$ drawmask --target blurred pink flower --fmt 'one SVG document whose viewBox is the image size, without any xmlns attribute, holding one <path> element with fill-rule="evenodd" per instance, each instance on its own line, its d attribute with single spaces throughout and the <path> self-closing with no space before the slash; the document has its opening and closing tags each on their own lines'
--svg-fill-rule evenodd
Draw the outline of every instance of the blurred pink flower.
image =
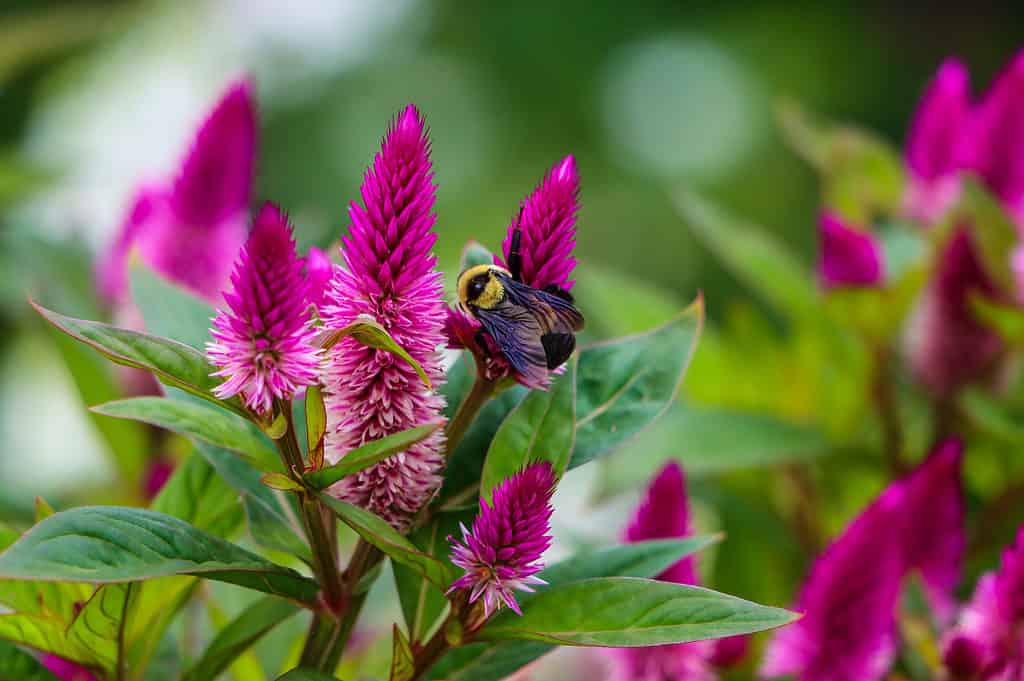
<svg viewBox="0 0 1024 681">
<path fill-rule="evenodd" d="M 998 301 L 1003 297 L 987 272 L 974 243 L 968 227 L 960 226 L 942 250 L 935 270 L 909 322 L 906 340 L 906 352 L 914 377 L 935 396 L 941 398 L 948 397 L 966 385 L 987 377 L 992 373 L 1004 351 L 1004 345 L 997 333 L 977 320 L 971 301 L 972 296 L 978 295 Z"/>
<path fill-rule="evenodd" d="M 318 311 L 323 307 L 333 275 L 334 267 L 326 253 L 315 247 L 311 247 L 305 260 L 305 274 L 308 284 L 308 294 L 309 302 L 316 306 Z"/>
<path fill-rule="evenodd" d="M 834 214 L 824 211 L 819 218 L 820 237 L 818 263 L 818 275 L 823 289 L 875 287 L 883 280 L 883 257 L 881 249 L 875 237 L 869 232 L 849 226 Z"/>
<path fill-rule="evenodd" d="M 850 524 L 847 528 L 814 562 L 794 609 L 804 614 L 802 619 L 779 630 L 768 644 L 760 673 L 765 678 L 789 675 L 800 681 L 877 681 L 885 674 L 894 657 L 895 620 L 894 615 L 903 572 L 902 527 L 907 495 L 903 485 L 898 483 L 891 486 Z"/>
<path fill-rule="evenodd" d="M 435 242 L 433 205 L 435 192 L 426 127 L 420 113 L 411 105 L 398 114 L 387 133 L 362 186 L 363 207 L 353 201 L 349 211 L 352 223 L 349 235 L 343 239 L 342 254 L 347 267 L 337 268 L 321 315 L 327 329 L 342 329 L 364 314 L 374 318 L 424 368 L 435 388 L 444 382 L 440 348 L 444 343 L 445 309 L 442 284 L 431 250 Z M 331 351 L 327 382 L 328 434 L 327 458 L 334 464 L 356 447 L 383 436 L 440 419 L 445 399 L 425 387 L 413 368 L 388 352 L 371 349 L 351 338 L 342 339 Z M 441 483 L 444 435 L 440 431 L 406 450 L 352 476 L 348 476 L 331 488 L 331 494 L 381 515 L 395 527 L 405 529 L 410 518 L 434 493 Z"/>
<path fill-rule="evenodd" d="M 148 460 L 142 476 L 142 489 L 144 496 L 147 500 L 153 500 L 160 492 L 173 473 L 175 468 L 174 460 L 164 455 L 155 455 Z"/>
<path fill-rule="evenodd" d="M 96 681 L 95 676 L 86 668 L 52 654 L 45 654 L 40 659 L 41 664 L 60 681 Z"/>
<path fill-rule="evenodd" d="M 713 667 L 729 667 L 741 661 L 746 654 L 747 636 L 738 636 L 717 640 L 638 648 L 607 649 L 615 664 L 614 677 L 620 681 L 660 681 L 667 678 L 676 681 L 710 681 L 716 677 Z M 627 542 L 687 537 L 693 535 L 684 472 L 679 464 L 672 462 L 665 465 L 651 482 L 624 533 L 623 539 Z M 674 583 L 695 585 L 699 584 L 693 556 L 686 556 L 658 575 L 657 579 Z"/>
<path fill-rule="evenodd" d="M 957 626 L 947 638 L 944 655 L 947 666 L 960 679 L 976 679 L 980 681 L 1013 681 L 1024 678 L 1024 526 L 1018 532 L 1015 543 L 1004 550 L 999 570 L 985 574 L 979 579 L 971 602 L 962 612 Z"/>
<path fill-rule="evenodd" d="M 485 619 L 492 614 L 503 604 L 518 614 L 523 614 L 513 594 L 514 590 L 533 591 L 532 585 L 545 583 L 535 575 L 543 569 L 542 555 L 551 544 L 550 519 L 553 509 L 550 502 L 556 482 L 550 463 L 541 462 L 529 465 L 494 488 L 490 505 L 481 496 L 479 513 L 474 520 L 471 531 L 461 524 L 462 542 L 448 538 L 452 545 L 452 563 L 466 572 L 453 583 L 448 593 L 461 589 L 470 589 L 469 603 L 483 598 Z"/>
<path fill-rule="evenodd" d="M 909 173 L 907 193 L 904 198 L 904 206 L 909 215 L 927 225 L 935 223 L 958 198 L 961 182 L 959 172 L 962 168 L 957 156 L 970 110 L 970 92 L 969 75 L 965 66 L 956 58 L 949 58 L 944 61 L 922 97 L 913 118 L 906 143 L 906 162 Z"/>
<path fill-rule="evenodd" d="M 223 294 L 228 310 L 219 310 L 210 332 L 215 340 L 207 345 L 210 361 L 220 369 L 212 375 L 228 378 L 213 391 L 221 399 L 241 394 L 247 406 L 258 414 L 270 414 L 275 399 L 291 399 L 298 389 L 318 382 L 321 350 L 312 343 L 316 332 L 312 329 L 307 296 L 307 283 L 302 273 L 302 261 L 297 257 L 291 228 L 286 215 L 269 202 L 260 211 L 251 234 L 242 250 L 231 278 L 232 287 Z"/>
<path fill-rule="evenodd" d="M 175 178 L 170 182 L 142 187 L 134 199 L 119 233 L 98 266 L 97 283 L 101 295 L 113 304 L 125 304 L 128 296 L 126 271 L 128 253 L 135 248 L 150 267 L 211 302 L 218 302 L 220 292 L 227 283 L 233 261 L 245 238 L 256 151 L 257 124 L 250 83 L 241 80 L 231 86 L 201 126 Z"/>
</svg>

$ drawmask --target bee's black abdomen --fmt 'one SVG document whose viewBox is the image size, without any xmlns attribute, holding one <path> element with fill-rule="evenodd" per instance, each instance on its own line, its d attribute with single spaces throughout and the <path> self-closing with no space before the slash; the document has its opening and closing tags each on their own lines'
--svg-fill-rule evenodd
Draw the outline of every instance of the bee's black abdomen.
<svg viewBox="0 0 1024 681">
<path fill-rule="evenodd" d="M 575 304 L 575 300 L 570 292 L 554 284 L 551 284 L 542 289 L 545 292 L 551 294 L 560 298 L 571 304 Z"/>
<path fill-rule="evenodd" d="M 562 333 L 548 333 L 541 336 L 541 342 L 544 349 L 547 363 L 547 368 L 551 370 L 561 366 L 572 354 L 575 348 L 576 341 L 574 334 Z"/>
</svg>

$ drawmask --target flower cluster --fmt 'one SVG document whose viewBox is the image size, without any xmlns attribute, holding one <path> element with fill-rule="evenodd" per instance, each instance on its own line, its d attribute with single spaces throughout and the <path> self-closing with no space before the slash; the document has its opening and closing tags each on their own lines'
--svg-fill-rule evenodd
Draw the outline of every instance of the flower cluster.
<svg viewBox="0 0 1024 681">
<path fill-rule="evenodd" d="M 320 312 L 326 330 L 340 330 L 366 315 L 376 321 L 421 365 L 435 388 L 444 382 L 440 348 L 444 342 L 445 307 L 442 296 L 441 276 L 431 251 L 436 240 L 433 209 L 435 191 L 427 133 L 422 116 L 411 104 L 395 118 L 364 180 L 361 191 L 363 206 L 353 202 L 350 207 L 351 229 L 341 245 L 345 267 L 337 269 Z M 353 449 L 369 441 L 439 419 L 445 400 L 434 390 L 428 389 L 411 366 L 387 352 L 370 348 L 351 338 L 344 338 L 331 351 L 326 387 L 328 415 L 327 459 L 334 464 Z M 438 432 L 402 452 L 341 481 L 330 490 L 335 496 L 380 514 L 397 528 L 403 528 L 440 485 L 444 436 Z"/>
<path fill-rule="evenodd" d="M 285 214 L 271 204 L 266 204 L 257 216 L 253 230 L 242 250 L 231 279 L 232 288 L 223 294 L 229 311 L 219 311 L 211 330 L 214 341 L 208 344 L 208 353 L 213 363 L 221 369 L 213 375 L 227 377 L 226 381 L 215 389 L 215 394 L 223 399 L 241 393 L 246 405 L 256 413 L 270 414 L 275 399 L 289 399 L 302 387 L 315 384 L 319 379 L 320 350 L 313 343 L 314 333 L 309 316 L 306 280 L 302 273 L 302 263 L 296 255 L 292 231 Z"/>
<path fill-rule="evenodd" d="M 542 462 L 529 465 L 493 488 L 490 505 L 481 496 L 480 509 L 471 530 L 462 525 L 462 542 L 448 538 L 452 545 L 452 562 L 466 572 L 449 589 L 449 594 L 461 589 L 469 590 L 469 604 L 482 599 L 486 619 L 503 604 L 518 614 L 523 614 L 513 594 L 514 590 L 532 591 L 531 585 L 545 584 L 536 574 L 543 568 L 542 557 L 551 543 L 550 518 L 553 511 L 550 502 L 555 486 L 554 471 L 549 463 Z"/>
<path fill-rule="evenodd" d="M 555 165 L 522 204 L 519 212 L 509 225 L 502 247 L 502 256 L 494 256 L 495 263 L 506 268 L 513 236 L 517 229 L 521 232 L 522 281 L 533 288 L 542 289 L 553 286 L 569 292 L 575 282 L 569 278 L 576 264 L 573 254 L 575 243 L 575 226 L 579 205 L 580 180 L 574 159 L 570 154 Z M 450 347 L 471 349 L 490 380 L 497 380 L 511 374 L 518 381 L 529 387 L 546 387 L 542 385 L 532 385 L 528 379 L 513 371 L 489 335 L 481 334 L 485 347 L 480 346 L 480 324 L 459 309 L 449 309 L 445 328 Z"/>
</svg>

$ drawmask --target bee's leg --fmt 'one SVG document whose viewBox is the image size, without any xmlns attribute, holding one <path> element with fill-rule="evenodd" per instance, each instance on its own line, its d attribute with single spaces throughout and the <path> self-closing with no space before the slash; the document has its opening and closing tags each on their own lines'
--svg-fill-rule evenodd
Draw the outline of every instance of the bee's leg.
<svg viewBox="0 0 1024 681">
<path fill-rule="evenodd" d="M 522 216 L 522 206 L 521 206 L 519 215 L 516 220 L 516 226 L 513 233 L 509 250 L 508 261 L 509 270 L 514 281 L 521 281 L 522 260 L 520 251 L 521 249 L 521 229 L 520 225 Z"/>
<path fill-rule="evenodd" d="M 556 296 L 570 303 L 574 303 L 575 302 L 574 298 L 570 292 L 554 284 L 550 284 L 542 289 L 545 292 Z"/>
<path fill-rule="evenodd" d="M 490 357 L 489 347 L 486 340 L 482 326 L 476 333 L 474 337 L 475 342 L 485 357 Z"/>
</svg>

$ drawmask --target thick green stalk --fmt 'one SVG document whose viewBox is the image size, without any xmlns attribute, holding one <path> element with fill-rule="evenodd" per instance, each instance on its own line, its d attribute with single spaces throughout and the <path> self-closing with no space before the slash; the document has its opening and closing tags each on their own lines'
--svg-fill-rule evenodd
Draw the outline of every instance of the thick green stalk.
<svg viewBox="0 0 1024 681">
<path fill-rule="evenodd" d="M 497 382 L 486 379 L 482 367 L 478 361 L 476 376 L 470 391 L 460 404 L 456 412 L 445 428 L 446 442 L 446 456 L 450 456 L 455 450 L 463 437 L 481 409 L 495 392 Z"/>
</svg>

